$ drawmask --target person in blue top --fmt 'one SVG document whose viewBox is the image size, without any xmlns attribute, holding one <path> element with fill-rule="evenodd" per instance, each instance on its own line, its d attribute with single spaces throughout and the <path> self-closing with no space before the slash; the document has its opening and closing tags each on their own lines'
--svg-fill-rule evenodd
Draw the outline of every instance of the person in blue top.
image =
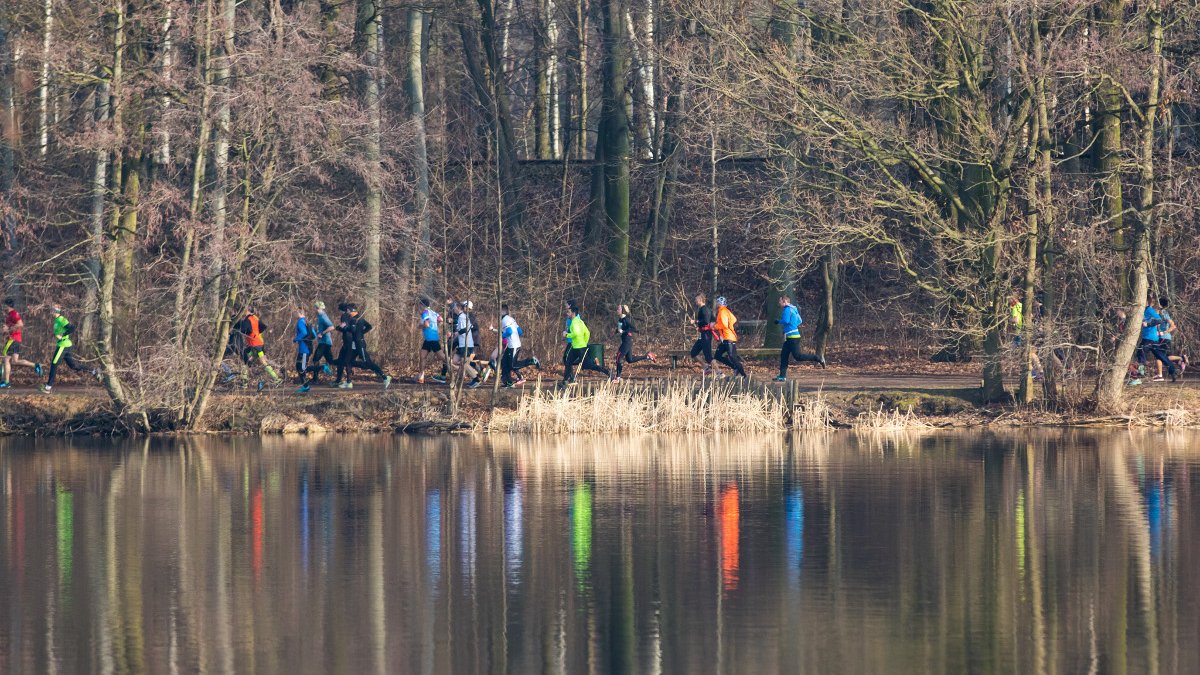
<svg viewBox="0 0 1200 675">
<path fill-rule="evenodd" d="M 306 371 L 312 374 L 310 378 L 302 383 L 297 392 L 306 393 L 311 389 L 311 385 L 317 383 L 321 372 L 330 373 L 330 366 L 335 363 L 332 351 L 334 324 L 326 312 L 325 303 L 318 300 L 315 304 L 317 312 L 315 319 L 315 325 L 312 329 L 314 336 L 313 352 L 308 360 Z"/>
<path fill-rule="evenodd" d="M 1177 381 L 1177 376 L 1175 366 L 1168 357 L 1160 341 L 1160 328 L 1169 328 L 1169 321 L 1163 319 L 1153 305 L 1153 298 L 1150 298 L 1144 310 L 1142 324 L 1141 339 L 1137 356 L 1139 363 L 1144 364 L 1147 358 L 1147 354 L 1152 355 L 1157 361 L 1157 374 L 1153 377 L 1153 381 L 1163 381 L 1162 368 L 1165 363 L 1172 382 Z"/>
<path fill-rule="evenodd" d="M 420 325 L 422 336 L 422 344 L 420 358 L 420 373 L 417 380 L 418 384 L 423 384 L 425 380 L 426 363 L 429 357 L 433 357 L 442 352 L 440 327 L 443 318 L 431 308 L 431 300 L 427 297 L 422 297 L 420 301 L 421 306 Z M 434 375 L 435 380 L 440 379 Z"/>
<path fill-rule="evenodd" d="M 305 381 L 308 367 L 308 360 L 314 348 L 315 336 L 315 331 L 310 332 L 309 325 L 303 309 L 297 309 L 293 342 L 296 346 L 296 354 L 295 365 L 298 376 L 298 382 L 302 387 Z"/>
<path fill-rule="evenodd" d="M 781 349 L 779 374 L 774 380 L 780 382 L 786 381 L 789 364 L 792 359 L 798 362 L 813 362 L 819 364 L 822 368 L 826 367 L 826 362 L 823 356 L 816 354 L 806 354 L 801 351 L 800 328 L 802 319 L 797 308 L 791 304 L 790 296 L 784 295 L 779 298 L 781 310 L 781 318 L 775 322 L 780 325 L 783 333 L 784 343 Z"/>
</svg>

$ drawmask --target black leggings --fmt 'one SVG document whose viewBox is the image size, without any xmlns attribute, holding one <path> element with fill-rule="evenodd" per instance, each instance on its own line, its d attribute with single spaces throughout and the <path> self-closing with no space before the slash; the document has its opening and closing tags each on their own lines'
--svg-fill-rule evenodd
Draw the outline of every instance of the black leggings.
<svg viewBox="0 0 1200 675">
<path fill-rule="evenodd" d="M 57 369 L 60 362 L 65 362 L 68 367 L 76 371 L 83 371 L 88 370 L 76 360 L 73 353 L 73 347 L 65 347 L 61 348 L 56 348 L 53 358 L 51 359 L 48 377 L 46 385 L 53 386 L 56 378 Z"/>
<path fill-rule="evenodd" d="M 737 353 L 737 343 L 732 341 L 721 341 L 718 346 L 714 358 L 717 361 L 729 367 L 743 377 L 748 377 L 744 369 L 743 363 Z"/>
<path fill-rule="evenodd" d="M 318 343 L 313 354 L 309 357 L 307 371 L 311 376 L 310 380 L 313 384 L 317 382 L 322 369 L 320 364 L 323 359 L 326 364 L 332 366 L 337 365 L 332 353 L 332 346 L 328 344 Z"/>
<path fill-rule="evenodd" d="M 611 376 L 609 370 L 597 362 L 587 346 L 579 348 L 571 348 L 568 353 L 566 359 L 564 375 L 564 381 L 571 382 L 575 380 L 576 365 L 582 370 L 588 370 L 601 373 L 606 376 Z"/>
<path fill-rule="evenodd" d="M 512 375 L 515 373 L 520 377 L 519 370 L 534 365 L 534 359 L 519 359 L 520 348 L 506 348 L 501 359 L 501 371 L 502 383 L 507 384 L 514 382 Z"/>
<path fill-rule="evenodd" d="M 793 359 L 798 362 L 809 362 L 820 363 L 821 359 L 817 354 L 808 354 L 801 352 L 801 341 L 799 337 L 791 337 L 786 339 L 780 353 L 780 366 L 779 373 L 780 377 L 786 377 L 787 370 L 791 359 Z"/>
<path fill-rule="evenodd" d="M 646 360 L 650 357 L 646 355 L 634 356 L 633 349 L 632 336 L 627 335 L 622 337 L 616 360 L 616 376 L 621 377 L 624 363 L 632 364 Z"/>
<path fill-rule="evenodd" d="M 1137 353 L 1139 363 L 1145 363 L 1149 355 L 1160 361 L 1168 367 L 1168 373 L 1174 376 L 1175 370 L 1174 364 L 1170 359 L 1164 345 L 1161 341 L 1153 341 L 1142 339 L 1139 345 L 1138 355 Z"/>
<path fill-rule="evenodd" d="M 706 331 L 701 333 L 699 338 L 695 341 L 689 355 L 694 358 L 703 352 L 705 363 L 709 363 L 713 362 L 712 334 Z"/>
<path fill-rule="evenodd" d="M 366 349 L 365 345 L 355 348 L 349 343 L 344 343 L 339 352 L 337 375 L 337 381 L 351 381 L 354 367 L 369 370 L 382 380 L 385 376 L 382 370 L 370 357 Z"/>
</svg>

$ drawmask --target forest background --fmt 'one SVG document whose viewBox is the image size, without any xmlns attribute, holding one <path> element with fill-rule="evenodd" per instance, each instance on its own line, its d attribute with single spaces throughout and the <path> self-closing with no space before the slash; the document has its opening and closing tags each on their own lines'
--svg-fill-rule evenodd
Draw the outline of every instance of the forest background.
<svg viewBox="0 0 1200 675">
<path fill-rule="evenodd" d="M 690 335 L 690 299 L 697 291 L 726 295 L 743 320 L 765 322 L 754 340 L 771 345 L 779 293 L 797 294 L 819 351 L 895 341 L 901 330 L 938 359 L 980 364 L 983 399 L 1104 408 L 1118 406 L 1140 327 L 1135 320 L 1117 334 L 1116 308 L 1138 317 L 1148 293 L 1170 297 L 1182 344 L 1194 343 L 1200 170 L 1200 10 L 1197 3 L 1165 0 L 434 0 L 7 0 L 0 9 L 0 263 L 5 291 L 25 309 L 31 343 L 49 349 L 41 309 L 62 302 L 77 321 L 81 355 L 96 359 L 113 406 L 122 413 L 153 411 L 175 429 L 196 426 L 209 402 L 231 324 L 250 302 L 260 308 L 282 361 L 293 308 L 356 299 L 378 328 L 375 349 L 383 360 L 405 365 L 417 346 L 417 298 L 471 298 L 487 317 L 509 301 L 541 354 L 557 354 L 563 299 L 580 298 L 596 333 L 619 302 L 631 304 L 649 342 L 682 344 Z M 1088 397 L 1074 401 L 1063 395 L 1056 352 L 1091 365 Z M 1013 348 L 1008 307 L 1012 296 L 1024 301 L 1025 348 Z M 1029 364 L 1039 351 L 1047 378 L 1035 388 Z"/>
</svg>

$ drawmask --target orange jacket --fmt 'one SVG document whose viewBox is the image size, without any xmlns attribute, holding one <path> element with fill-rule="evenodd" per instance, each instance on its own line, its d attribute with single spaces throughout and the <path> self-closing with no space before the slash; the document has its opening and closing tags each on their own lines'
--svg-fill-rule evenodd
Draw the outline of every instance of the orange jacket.
<svg viewBox="0 0 1200 675">
<path fill-rule="evenodd" d="M 721 306 L 717 308 L 716 323 L 716 334 L 722 341 L 736 342 L 738 338 L 736 333 L 735 326 L 737 319 L 729 309 L 725 306 Z"/>
<path fill-rule="evenodd" d="M 264 346 L 264 341 L 262 336 L 259 318 L 255 315 L 247 315 L 247 322 L 251 330 L 247 335 L 246 345 L 250 347 L 260 347 Z"/>
</svg>

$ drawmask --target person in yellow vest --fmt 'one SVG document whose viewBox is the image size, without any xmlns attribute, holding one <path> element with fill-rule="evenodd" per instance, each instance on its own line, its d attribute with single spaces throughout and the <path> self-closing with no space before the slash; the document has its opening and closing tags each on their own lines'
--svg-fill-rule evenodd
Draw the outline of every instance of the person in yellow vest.
<svg viewBox="0 0 1200 675">
<path fill-rule="evenodd" d="M 257 361 L 271 378 L 274 385 L 280 385 L 283 381 L 265 356 L 265 341 L 263 335 L 267 328 L 266 324 L 261 321 L 253 307 L 248 307 L 244 318 L 235 326 L 235 330 L 243 337 L 245 345 L 242 356 L 245 366 L 243 370 L 244 379 L 248 379 L 249 369 L 253 362 Z M 265 381 L 259 380 L 257 389 L 261 391 L 265 386 Z"/>
<path fill-rule="evenodd" d="M 50 363 L 49 372 L 46 384 L 41 387 L 42 392 L 49 393 L 54 385 L 59 364 L 64 363 L 74 371 L 89 371 L 74 358 L 71 336 L 74 331 L 73 326 L 67 318 L 59 305 L 53 305 L 52 310 L 54 316 L 53 333 L 55 340 L 55 346 Z M 93 378 L 98 372 L 94 369 L 89 369 Z"/>
<path fill-rule="evenodd" d="M 719 343 L 713 359 L 732 369 L 740 376 L 749 378 L 737 350 L 738 338 L 735 327 L 738 319 L 727 306 L 727 300 L 724 296 L 716 298 L 717 309 L 714 334 Z"/>
<path fill-rule="evenodd" d="M 566 314 L 568 330 L 564 332 L 564 337 L 568 342 L 569 350 L 565 359 L 564 383 L 573 385 L 580 370 L 589 370 L 601 373 L 611 379 L 611 372 L 601 364 L 597 363 L 589 350 L 590 336 L 590 330 L 582 319 L 580 309 L 575 305 L 569 305 Z"/>
</svg>

